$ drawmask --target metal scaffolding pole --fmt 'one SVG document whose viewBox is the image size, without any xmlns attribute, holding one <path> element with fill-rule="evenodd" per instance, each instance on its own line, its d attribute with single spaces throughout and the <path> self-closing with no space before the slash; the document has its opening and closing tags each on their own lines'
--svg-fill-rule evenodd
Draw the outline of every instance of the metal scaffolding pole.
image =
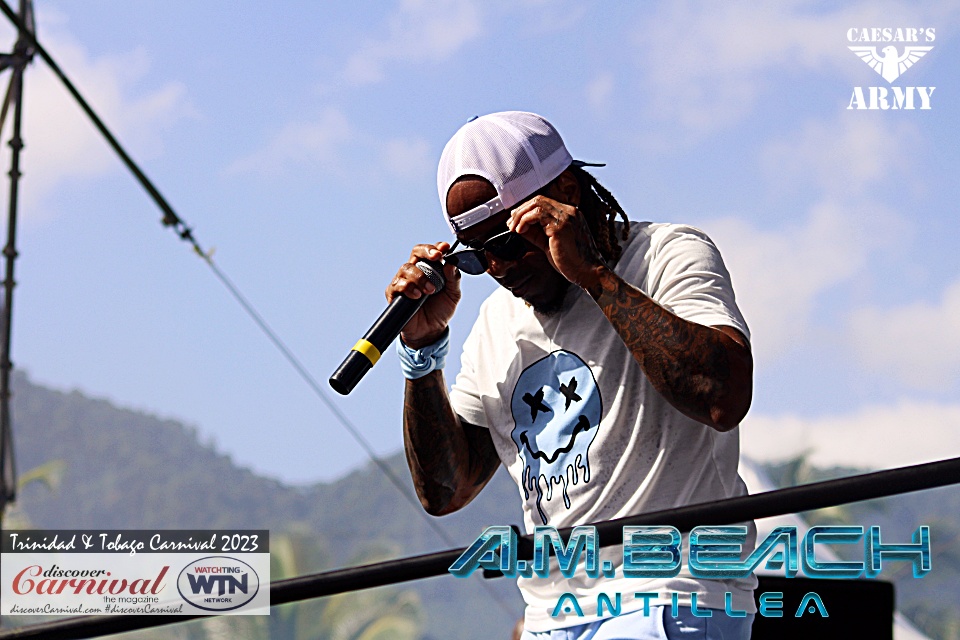
<svg viewBox="0 0 960 640">
<path fill-rule="evenodd" d="M 16 477 L 13 451 L 12 422 L 10 408 L 10 375 L 13 365 L 10 357 L 11 345 L 13 291 L 15 286 L 14 271 L 17 254 L 16 245 L 17 215 L 20 171 L 20 153 L 24 145 L 21 135 L 22 114 L 23 75 L 25 69 L 32 59 L 34 52 L 30 39 L 24 34 L 28 29 L 31 34 L 35 31 L 32 0 L 21 0 L 19 8 L 20 29 L 13 53 L 0 55 L 0 71 L 11 68 L 12 75 L 0 114 L 0 131 L 4 125 L 9 108 L 13 107 L 13 129 L 10 141 L 11 157 L 7 238 L 3 250 L 5 273 L 3 281 L 4 295 L 0 328 L 0 522 L 8 502 L 13 502 L 16 496 Z"/>
</svg>

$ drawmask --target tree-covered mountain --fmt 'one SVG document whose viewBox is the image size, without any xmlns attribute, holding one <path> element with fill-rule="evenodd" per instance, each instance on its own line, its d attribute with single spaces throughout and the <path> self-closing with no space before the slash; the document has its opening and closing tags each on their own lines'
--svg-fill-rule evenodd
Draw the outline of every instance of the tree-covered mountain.
<svg viewBox="0 0 960 640">
<path fill-rule="evenodd" d="M 318 572 L 352 564 L 466 546 L 489 524 L 521 524 L 517 490 L 504 472 L 498 473 L 481 497 L 462 512 L 439 519 L 424 514 L 416 501 L 402 454 L 384 461 L 406 488 L 405 496 L 371 463 L 334 482 L 306 487 L 288 486 L 236 466 L 229 457 L 200 442 L 196 430 L 177 422 L 119 408 L 107 401 L 90 398 L 76 391 L 67 393 L 33 384 L 20 372 L 13 379 L 14 450 L 20 475 L 52 461 L 59 461 L 56 490 L 36 481 L 23 488 L 5 528 L 26 522 L 31 528 L 122 529 L 231 528 L 270 529 L 274 556 L 281 542 L 297 551 L 280 574 L 275 561 L 274 578 Z M 413 594 L 419 603 L 418 638 L 473 639 L 481 628 L 489 638 L 509 638 L 511 628 L 523 612 L 519 593 L 511 580 L 461 580 L 446 575 L 394 588 L 392 594 Z M 156 637 L 179 637 L 177 629 L 222 624 L 209 622 L 178 625 Z M 317 605 L 300 605 L 320 619 Z M 270 637 L 287 637 L 280 629 L 271 627 Z M 351 599 L 363 603 L 367 596 L 358 593 Z M 369 601 L 357 608 L 376 611 Z M 433 528 L 446 532 L 444 540 Z M 279 620 L 277 607 L 270 616 Z M 188 637 L 206 637 L 195 632 Z"/>
<path fill-rule="evenodd" d="M 384 461 L 406 488 L 403 496 L 372 463 L 333 482 L 298 488 L 256 475 L 199 440 L 195 430 L 180 423 L 118 408 L 106 401 L 44 388 L 19 374 L 14 377 L 15 452 L 20 476 L 42 465 L 59 477 L 54 490 L 40 482 L 26 485 L 6 527 L 26 518 L 32 528 L 265 528 L 271 530 L 273 578 L 286 577 L 390 558 L 468 545 L 486 525 L 522 523 L 516 488 L 502 470 L 471 505 L 457 514 L 434 520 L 413 504 L 413 490 L 401 454 Z M 457 579 L 445 576 L 367 592 L 274 608 L 269 619 L 211 621 L 182 624 L 137 634 L 137 638 L 187 638 L 198 640 L 226 634 L 236 637 L 363 639 L 377 637 L 450 639 L 507 638 L 523 607 L 512 580 Z M 960 598 L 960 489 L 951 487 L 801 514 L 815 524 L 881 525 L 884 538 L 906 542 L 919 523 L 932 526 L 933 572 L 917 581 L 907 569 L 887 578 L 897 582 L 898 606 L 933 638 L 960 640 L 960 616 L 955 607 Z M 765 468 L 776 484 L 786 486 L 857 473 L 855 469 L 815 469 L 800 459 Z M 442 527 L 446 541 L 432 527 Z"/>
</svg>

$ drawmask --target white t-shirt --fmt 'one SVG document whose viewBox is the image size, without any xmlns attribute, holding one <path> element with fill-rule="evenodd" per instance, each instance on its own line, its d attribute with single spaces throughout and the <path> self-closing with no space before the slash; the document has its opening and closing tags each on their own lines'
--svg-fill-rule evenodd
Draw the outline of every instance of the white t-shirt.
<svg viewBox="0 0 960 640">
<path fill-rule="evenodd" d="M 465 343 L 461 369 L 449 396 L 456 413 L 472 424 L 489 428 L 498 453 L 519 489 L 528 534 L 538 525 L 565 527 L 744 495 L 748 492 L 738 475 L 739 427 L 723 434 L 680 413 L 655 390 L 622 340 L 594 300 L 583 290 L 571 285 L 560 313 L 545 317 L 503 288 L 484 301 L 479 317 Z M 747 326 L 735 303 L 730 277 L 715 246 L 704 233 L 690 226 L 632 222 L 630 236 L 614 271 L 677 316 L 707 326 L 732 326 L 749 338 Z M 661 596 L 650 604 L 670 604 L 671 592 L 680 593 L 680 604 L 690 606 L 690 592 L 698 592 L 698 607 L 724 609 L 724 592 L 732 592 L 732 608 L 755 613 L 752 592 L 756 579 L 718 581 L 695 579 L 687 572 L 687 538 L 684 534 L 683 572 L 673 579 L 622 578 L 622 547 L 605 547 L 599 557 L 613 561 L 618 578 L 588 578 L 581 569 L 569 580 L 553 570 L 549 577 L 517 580 L 527 605 L 524 624 L 529 631 L 546 631 L 596 620 L 597 595 L 622 593 L 622 613 L 643 607 L 643 599 L 633 599 L 634 592 L 659 592 Z M 574 593 L 585 615 L 550 616 L 563 593 Z M 751 521 L 745 550 L 753 550 L 755 530 Z"/>
</svg>

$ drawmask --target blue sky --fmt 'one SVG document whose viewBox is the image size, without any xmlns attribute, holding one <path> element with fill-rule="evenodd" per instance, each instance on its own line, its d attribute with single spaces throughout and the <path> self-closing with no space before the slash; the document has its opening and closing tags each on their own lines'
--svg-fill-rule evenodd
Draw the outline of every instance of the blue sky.
<svg viewBox="0 0 960 640">
<path fill-rule="evenodd" d="M 754 404 L 742 428 L 743 449 L 755 458 L 776 459 L 810 449 L 815 462 L 881 468 L 960 455 L 960 254 L 957 250 L 960 2 L 666 3 L 416 1 L 370 3 L 76 2 L 37 0 L 38 36 L 213 255 L 317 378 L 324 381 L 384 305 L 383 289 L 415 242 L 448 239 L 435 192 L 435 167 L 444 143 L 469 116 L 507 109 L 539 111 L 556 125 L 576 158 L 607 163 L 596 175 L 620 200 L 632 219 L 694 223 L 714 238 L 727 262 L 752 335 L 757 366 Z M 364 462 L 366 457 L 197 258 L 159 219 L 159 213 L 39 59 L 26 73 L 22 199 L 12 359 L 37 382 L 83 392 L 192 424 L 206 441 L 258 472 L 296 484 L 331 479 Z M 854 87 L 891 86 L 847 48 L 850 27 L 933 27 L 933 49 L 892 85 L 934 87 L 930 111 L 847 110 Z M 399 451 L 402 378 L 390 353 L 349 398 L 333 398 L 382 455 Z M 455 348 L 461 343 L 492 280 L 472 278 L 452 327 Z"/>
</svg>

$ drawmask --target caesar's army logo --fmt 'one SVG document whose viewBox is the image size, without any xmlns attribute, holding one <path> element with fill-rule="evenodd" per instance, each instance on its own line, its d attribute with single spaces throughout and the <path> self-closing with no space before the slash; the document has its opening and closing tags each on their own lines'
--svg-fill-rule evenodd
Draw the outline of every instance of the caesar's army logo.
<svg viewBox="0 0 960 640">
<path fill-rule="evenodd" d="M 906 71 L 933 49 L 932 43 L 935 39 L 935 28 L 850 28 L 847 32 L 847 40 L 855 45 L 847 47 L 862 60 L 891 86 L 854 87 L 847 109 L 868 110 L 931 110 L 931 100 L 935 87 L 892 86 Z"/>
</svg>

